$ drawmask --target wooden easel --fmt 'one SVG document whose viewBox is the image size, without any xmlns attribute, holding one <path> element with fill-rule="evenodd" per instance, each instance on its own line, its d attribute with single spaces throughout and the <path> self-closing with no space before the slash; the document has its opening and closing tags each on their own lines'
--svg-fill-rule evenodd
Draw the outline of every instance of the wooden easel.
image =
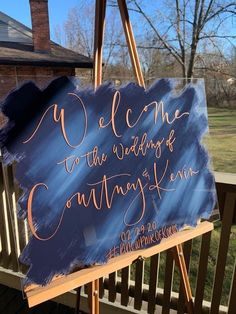
<svg viewBox="0 0 236 314">
<path fill-rule="evenodd" d="M 94 82 L 94 87 L 95 89 L 102 84 L 102 57 L 103 41 L 105 26 L 106 0 L 96 0 L 95 19 L 94 42 L 94 74 L 93 78 Z M 135 76 L 139 85 L 145 87 L 145 84 L 141 69 L 135 41 L 129 17 L 128 8 L 127 10 L 126 0 L 117 0 L 120 13 L 128 47 Z M 90 301 L 89 303 L 91 314 L 99 314 L 99 279 L 98 279 L 91 283 L 90 282 L 89 291 L 89 295 Z"/>
<path fill-rule="evenodd" d="M 62 294 L 73 289 L 77 289 L 78 296 L 77 309 L 79 313 L 79 303 L 80 287 L 89 283 L 89 296 L 90 314 L 99 314 L 99 278 L 107 275 L 113 272 L 128 266 L 140 258 L 147 258 L 151 256 L 167 250 L 172 249 L 175 262 L 179 267 L 188 313 L 193 314 L 193 302 L 191 290 L 183 252 L 182 243 L 183 243 L 203 234 L 213 230 L 213 224 L 209 222 L 204 222 L 199 224 L 196 228 L 179 232 L 167 239 L 162 240 L 160 244 L 147 249 L 131 252 L 124 255 L 113 258 L 105 265 L 83 269 L 70 275 L 53 280 L 50 284 L 44 287 L 30 287 L 26 292 L 30 308 L 31 307 Z M 105 23 L 106 0 L 96 0 L 95 27 L 94 54 L 94 88 L 96 89 L 102 82 L 102 56 L 103 38 Z M 139 85 L 145 87 L 144 79 L 142 73 L 134 37 L 125 0 L 117 0 L 119 9 L 121 16 L 127 43 L 135 76 Z"/>
<path fill-rule="evenodd" d="M 103 39 L 105 24 L 106 0 L 96 0 L 95 25 L 94 53 L 94 88 L 96 89 L 102 82 L 102 57 Z M 134 73 L 135 76 L 139 85 L 145 88 L 145 84 L 144 79 L 142 73 L 136 45 L 134 37 L 127 7 L 126 0 L 117 0 L 120 13 L 127 43 Z M 183 284 L 184 293 L 187 307 L 189 313 L 193 313 L 193 307 L 192 294 L 187 271 L 183 251 L 182 244 L 178 244 L 172 248 L 173 254 L 175 261 L 179 268 Z M 99 314 L 99 279 L 97 279 L 90 284 L 89 294 L 90 302 L 90 308 L 91 314 Z"/>
</svg>

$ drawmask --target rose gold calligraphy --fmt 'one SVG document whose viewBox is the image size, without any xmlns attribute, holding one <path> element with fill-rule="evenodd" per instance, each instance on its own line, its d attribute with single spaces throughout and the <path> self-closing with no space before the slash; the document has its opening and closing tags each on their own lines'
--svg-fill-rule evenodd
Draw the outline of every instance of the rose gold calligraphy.
<svg viewBox="0 0 236 314">
<path fill-rule="evenodd" d="M 67 145 L 72 148 L 76 148 L 82 144 L 85 138 L 87 130 L 87 126 L 88 122 L 87 114 L 85 106 L 81 98 L 76 94 L 72 93 L 68 93 L 69 96 L 72 96 L 76 98 L 81 106 L 83 110 L 84 116 L 84 128 L 82 136 L 78 144 L 75 145 L 71 144 L 65 127 L 65 109 L 63 108 L 59 110 L 57 104 L 52 105 L 46 109 L 36 127 L 32 133 L 27 139 L 23 141 L 23 145 L 31 141 L 39 130 L 41 125 L 42 125 L 43 121 L 49 112 L 51 111 L 53 112 L 52 119 L 54 123 L 60 123 L 61 131 L 64 139 Z"/>
<path fill-rule="evenodd" d="M 50 187 L 42 182 L 35 184 L 30 191 L 27 204 L 27 209 L 29 226 L 34 237 L 41 241 L 47 241 L 53 238 L 58 231 L 63 221 L 65 210 L 74 209 L 85 209 L 92 206 L 96 211 L 111 210 L 118 198 L 124 198 L 128 196 L 127 207 L 123 209 L 124 213 L 123 218 L 123 222 L 126 227 L 133 227 L 140 223 L 143 219 L 146 211 L 147 195 L 152 191 L 155 193 L 157 198 L 162 199 L 163 193 L 173 193 L 176 189 L 175 181 L 180 180 L 187 180 L 194 176 L 198 175 L 199 171 L 185 166 L 172 172 L 170 162 L 168 158 L 166 158 L 163 169 L 160 168 L 162 154 L 164 150 L 172 153 L 176 145 L 176 136 L 174 126 L 169 127 L 170 131 L 166 135 L 154 140 L 153 138 L 149 139 L 147 132 L 132 137 L 132 142 L 127 144 L 122 141 L 122 134 L 117 120 L 121 98 L 120 92 L 116 91 L 112 98 L 111 107 L 108 122 L 102 115 L 97 122 L 100 129 L 111 127 L 111 131 L 119 141 L 118 143 L 111 145 L 109 152 L 99 152 L 99 146 L 96 145 L 78 156 L 73 153 L 57 163 L 59 165 L 63 165 L 66 173 L 72 174 L 77 166 L 81 165 L 81 159 L 84 158 L 84 165 L 90 168 L 95 167 L 101 167 L 112 156 L 121 162 L 126 156 L 145 157 L 152 150 L 155 159 L 150 166 L 150 169 L 144 168 L 140 170 L 140 176 L 133 178 L 131 173 L 120 173 L 109 176 L 103 173 L 98 181 L 94 182 L 86 183 L 86 192 L 78 191 L 66 198 L 62 210 L 54 231 L 48 237 L 41 237 L 38 233 L 38 229 L 34 221 L 33 208 L 34 200 L 37 196 L 38 190 L 45 189 L 44 193 L 50 193 Z M 65 142 L 71 149 L 75 149 L 84 143 L 88 130 L 88 119 L 85 105 L 80 97 L 76 94 L 72 93 L 68 93 L 67 95 L 77 101 L 83 112 L 84 125 L 80 137 L 76 140 L 77 144 L 71 143 L 70 135 L 65 123 L 65 108 L 59 109 L 58 104 L 53 104 L 45 110 L 36 126 L 31 134 L 22 144 L 27 144 L 35 137 L 42 127 L 43 121 L 49 114 L 54 124 L 59 124 L 61 134 Z M 129 107 L 125 112 L 125 126 L 130 129 L 135 128 L 145 115 L 149 114 L 151 118 L 153 113 L 153 124 L 161 123 L 171 125 L 176 121 L 190 115 L 187 111 L 181 112 L 178 108 L 171 114 L 166 111 L 163 102 L 154 101 L 145 105 L 134 114 L 133 110 Z M 161 237 L 156 233 L 147 237 L 140 238 L 140 246 L 157 242 Z M 122 184 L 117 184 L 122 180 Z M 123 247 L 119 250 L 123 251 Z"/>
<path fill-rule="evenodd" d="M 121 141 L 118 145 L 114 144 L 112 148 L 112 151 L 115 155 L 118 160 L 123 160 L 125 156 L 129 156 L 131 154 L 135 156 L 136 157 L 140 156 L 138 155 L 146 156 L 149 150 L 154 150 L 155 152 L 155 157 L 159 159 L 162 155 L 162 147 L 164 143 L 167 147 L 168 147 L 170 152 L 173 152 L 173 143 L 175 142 L 176 138 L 174 137 L 175 131 L 172 129 L 169 134 L 167 139 L 166 141 L 164 137 L 155 141 L 151 140 L 148 140 L 147 135 L 147 133 L 145 133 L 141 136 L 140 143 L 139 140 L 139 136 L 135 136 L 133 140 L 133 143 L 129 146 L 125 146 Z"/>
<path fill-rule="evenodd" d="M 160 242 L 163 238 L 167 238 L 174 234 L 178 232 L 178 227 L 174 224 L 169 226 L 165 226 L 157 230 L 145 235 L 146 234 L 139 235 L 139 236 L 135 238 L 135 241 L 131 241 L 130 230 L 127 230 L 126 235 L 126 240 L 121 242 L 119 245 L 114 246 L 110 248 L 106 255 L 106 257 L 108 260 L 117 256 L 136 250 L 145 248 L 148 245 L 154 245 L 160 243 Z"/>
<path fill-rule="evenodd" d="M 110 183 L 115 179 L 121 177 L 131 178 L 131 174 L 127 173 L 123 173 L 108 177 L 104 174 L 101 181 L 86 184 L 92 188 L 87 194 L 79 192 L 72 195 L 66 200 L 65 205 L 57 226 L 52 234 L 45 238 L 39 236 L 33 222 L 33 201 L 34 195 L 39 187 L 44 187 L 47 191 L 49 188 L 45 183 L 39 183 L 33 186 L 30 192 L 27 203 L 28 219 L 29 225 L 33 235 L 39 240 L 49 240 L 55 236 L 62 222 L 65 210 L 72 208 L 72 202 L 81 207 L 87 208 L 92 204 L 98 211 L 112 208 L 115 197 L 118 196 L 124 197 L 131 192 L 137 193 L 133 197 L 127 209 L 124 210 L 124 217 L 123 221 L 126 226 L 133 226 L 139 223 L 143 219 L 146 209 L 146 190 L 150 191 L 155 190 L 161 200 L 163 192 L 172 192 L 176 190 L 168 188 L 164 185 L 164 179 L 167 179 L 165 184 L 171 183 L 178 179 L 183 180 L 187 180 L 191 177 L 196 175 L 200 172 L 191 168 L 187 169 L 185 167 L 175 173 L 171 173 L 169 170 L 169 160 L 167 160 L 164 170 L 159 178 L 157 174 L 157 166 L 155 161 L 153 164 L 153 178 L 154 182 L 152 183 L 143 182 L 139 177 L 133 181 L 129 180 L 125 183 L 121 185 L 116 184 L 112 184 L 113 187 L 110 187 Z M 134 208 L 133 204 L 139 201 L 139 207 L 135 206 L 135 209 L 137 214 L 136 220 L 130 222 L 128 218 L 132 214 L 130 214 Z"/>
<path fill-rule="evenodd" d="M 175 110 L 175 111 L 172 117 L 170 117 L 168 112 L 165 110 L 163 101 L 158 102 L 154 101 L 149 104 L 144 106 L 137 118 L 132 121 L 132 115 L 133 111 L 130 107 L 126 111 L 125 120 L 128 128 L 134 128 L 138 123 L 141 119 L 143 115 L 149 111 L 150 109 L 154 109 L 153 112 L 154 124 L 156 124 L 158 120 L 159 112 L 161 116 L 161 122 L 166 123 L 170 125 L 174 123 L 177 120 L 189 115 L 189 112 L 183 112 L 181 113 L 179 109 Z M 121 97 L 120 92 L 116 91 L 114 94 L 111 107 L 110 119 L 106 124 L 104 117 L 100 117 L 98 122 L 99 128 L 105 128 L 111 125 L 113 133 L 116 137 L 123 137 L 118 130 L 116 121 L 116 117 L 119 113 L 118 110 L 120 105 Z"/>
<path fill-rule="evenodd" d="M 30 228 L 34 236 L 39 240 L 48 240 L 55 236 L 61 224 L 64 214 L 65 209 L 69 209 L 72 205 L 72 201 L 75 200 L 76 204 L 87 208 L 91 203 L 97 210 L 101 210 L 103 208 L 111 209 L 113 204 L 114 198 L 117 195 L 125 196 L 131 191 L 137 192 L 137 194 L 126 211 L 124 221 L 126 225 L 130 226 L 135 224 L 141 221 L 145 212 L 146 203 L 144 190 L 147 184 L 143 184 L 141 179 L 139 178 L 133 182 L 127 181 L 127 183 L 122 185 L 116 185 L 109 190 L 109 182 L 113 179 L 119 177 L 130 177 L 130 174 L 118 174 L 110 177 L 104 175 L 101 181 L 93 183 L 87 184 L 92 187 L 88 195 L 78 192 L 74 194 L 69 198 L 67 200 L 58 224 L 53 234 L 46 238 L 42 238 L 38 235 L 35 227 L 33 223 L 33 217 L 32 210 L 33 200 L 34 194 L 39 187 L 43 187 L 47 190 L 49 189 L 47 185 L 43 183 L 39 183 L 33 186 L 31 190 L 29 195 L 27 204 L 28 218 Z M 142 203 L 139 216 L 136 221 L 130 224 L 125 221 L 128 213 L 131 209 L 132 202 L 140 197 Z M 96 187 L 101 187 L 100 192 L 98 194 Z"/>
<path fill-rule="evenodd" d="M 107 161 L 107 154 L 103 153 L 102 153 L 100 157 L 98 154 L 99 149 L 98 146 L 95 146 L 92 151 L 87 152 L 84 154 L 80 156 L 78 156 L 72 155 L 65 158 L 61 161 L 57 162 L 58 165 L 63 164 L 67 173 L 71 174 L 74 170 L 76 165 L 79 165 L 81 158 L 86 158 L 87 167 L 100 166 Z"/>
</svg>

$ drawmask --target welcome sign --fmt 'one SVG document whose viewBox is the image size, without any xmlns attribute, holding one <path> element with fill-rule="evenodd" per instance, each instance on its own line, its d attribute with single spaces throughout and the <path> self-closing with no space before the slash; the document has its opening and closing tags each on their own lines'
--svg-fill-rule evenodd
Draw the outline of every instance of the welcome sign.
<svg viewBox="0 0 236 314">
<path fill-rule="evenodd" d="M 175 86 L 181 82 L 175 79 L 162 79 L 157 81 L 147 90 L 132 83 L 117 89 L 111 84 L 104 84 L 95 91 L 91 89 L 78 90 L 75 79 L 63 77 L 53 81 L 46 89 L 41 90 L 32 82 L 26 83 L 7 97 L 2 106 L 2 111 L 8 120 L 0 135 L 3 157 L 6 164 L 17 162 L 16 179 L 24 192 L 18 202 L 20 219 L 26 218 L 32 235 L 20 258 L 23 264 L 30 265 L 25 284 L 34 283 L 44 285 L 50 282 L 55 275 L 66 275 L 76 267 L 83 267 L 97 263 L 103 263 L 116 256 L 155 245 L 176 232 L 186 225 L 195 226 L 200 218 L 208 218 L 215 204 L 215 194 L 214 179 L 208 167 L 208 155 L 201 143 L 202 137 L 208 129 L 204 85 L 202 79 L 188 85 L 179 92 L 175 92 Z"/>
</svg>

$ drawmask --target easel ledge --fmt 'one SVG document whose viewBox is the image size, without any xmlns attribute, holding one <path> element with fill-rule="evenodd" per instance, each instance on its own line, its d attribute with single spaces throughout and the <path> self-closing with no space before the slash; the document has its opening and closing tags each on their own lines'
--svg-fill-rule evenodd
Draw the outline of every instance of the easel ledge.
<svg viewBox="0 0 236 314">
<path fill-rule="evenodd" d="M 31 290 L 29 286 L 26 293 L 27 296 L 29 307 L 32 307 L 45 301 L 49 300 L 69 291 L 94 281 L 113 272 L 128 266 L 140 257 L 146 258 L 172 248 L 203 234 L 213 230 L 213 223 L 207 222 L 202 222 L 195 228 L 178 232 L 170 237 L 162 240 L 160 244 L 149 248 L 132 252 L 113 258 L 106 264 L 84 269 L 54 280 L 48 285 L 44 287 L 38 286 L 34 286 Z"/>
</svg>

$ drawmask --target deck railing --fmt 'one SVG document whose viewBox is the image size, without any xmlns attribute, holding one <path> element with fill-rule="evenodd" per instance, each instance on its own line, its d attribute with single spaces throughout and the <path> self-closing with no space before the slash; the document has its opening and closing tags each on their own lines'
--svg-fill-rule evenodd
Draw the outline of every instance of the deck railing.
<svg viewBox="0 0 236 314">
<path fill-rule="evenodd" d="M 215 230 L 196 239 L 186 242 L 184 246 L 184 252 L 193 291 L 195 314 L 208 313 L 214 314 L 223 313 L 236 314 L 236 308 L 236 193 L 236 175 L 230 174 L 216 173 L 216 182 L 221 218 L 215 225 Z M 162 306 L 162 314 L 169 313 L 170 309 L 175 309 L 178 314 L 184 313 L 184 298 L 181 287 L 181 282 L 170 251 L 153 256 L 147 260 L 139 260 L 134 264 L 110 275 L 106 278 L 100 279 L 100 296 L 107 298 L 111 302 L 116 302 L 116 307 L 121 304 L 123 314 L 125 306 L 148 313 L 154 313 L 157 305 Z M 18 258 L 29 239 L 29 233 L 26 222 L 17 218 L 17 208 L 16 201 L 19 197 L 20 191 L 13 178 L 14 167 L 5 167 L 1 164 L 0 171 L 0 283 L 6 284 L 6 272 L 3 276 L 3 270 L 11 270 L 11 281 L 14 274 L 18 274 L 18 279 L 25 271 L 25 267 L 19 263 Z"/>
</svg>

